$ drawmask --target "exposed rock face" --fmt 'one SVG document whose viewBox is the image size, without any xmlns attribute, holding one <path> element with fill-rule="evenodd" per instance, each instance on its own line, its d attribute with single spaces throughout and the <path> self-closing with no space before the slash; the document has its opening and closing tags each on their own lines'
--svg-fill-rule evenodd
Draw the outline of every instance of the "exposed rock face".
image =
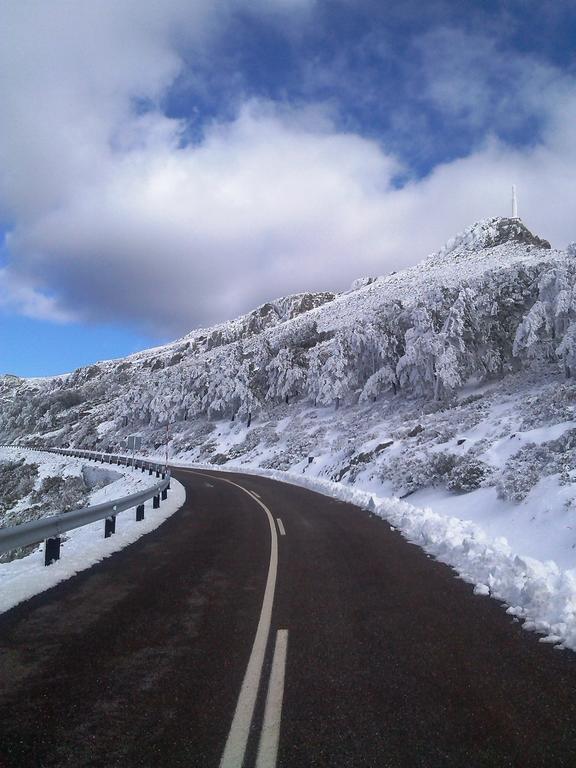
<svg viewBox="0 0 576 768">
<path fill-rule="evenodd" d="M 504 243 L 513 241 L 527 245 L 533 245 L 540 248 L 547 249 L 551 248 L 550 243 L 530 232 L 520 219 L 501 218 L 496 220 L 495 231 L 491 232 L 484 247 L 493 247 Z"/>
<path fill-rule="evenodd" d="M 357 279 L 353 281 L 350 287 L 350 291 L 358 290 L 375 282 L 379 278 L 372 276 L 366 276 Z"/>
<path fill-rule="evenodd" d="M 212 330 L 208 329 L 206 336 L 193 332 L 186 337 L 201 345 L 206 349 L 211 349 L 243 339 L 246 339 L 263 331 L 291 320 L 309 311 L 334 300 L 336 294 L 329 292 L 320 292 L 316 293 L 306 292 L 276 299 L 266 303 L 245 315 L 229 323 L 224 323 Z"/>
<path fill-rule="evenodd" d="M 280 316 L 282 320 L 292 319 L 297 316 L 331 301 L 335 298 L 336 294 L 329 292 L 325 292 L 311 293 L 307 292 L 278 299 L 274 302 L 280 311 Z"/>
<path fill-rule="evenodd" d="M 516 219 L 500 217 L 494 217 L 476 223 L 455 237 L 450 239 L 438 253 L 437 256 L 444 256 L 453 252 L 474 251 L 490 248 L 509 243 L 517 243 L 523 245 L 531 245 L 543 249 L 551 249 L 549 242 L 531 233 L 520 219 Z"/>
</svg>

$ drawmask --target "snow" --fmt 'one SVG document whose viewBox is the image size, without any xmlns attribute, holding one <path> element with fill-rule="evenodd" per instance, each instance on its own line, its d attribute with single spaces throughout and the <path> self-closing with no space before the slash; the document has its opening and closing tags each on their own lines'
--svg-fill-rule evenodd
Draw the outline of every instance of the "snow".
<svg viewBox="0 0 576 768">
<path fill-rule="evenodd" d="M 556 439 L 569 430 L 576 428 L 576 421 L 569 421 L 558 424 L 543 428 L 539 428 L 531 430 L 514 432 L 499 440 L 494 441 L 490 450 L 486 452 L 485 457 L 488 461 L 496 466 L 500 466 L 509 458 L 515 455 L 523 447 L 529 444 L 540 445 L 545 442 Z"/>
<path fill-rule="evenodd" d="M 471 521 L 481 527 L 491 538 L 501 538 L 513 543 L 515 551 L 543 561 L 552 560 L 561 568 L 574 568 L 576 561 L 576 514 L 564 506 L 565 496 L 573 496 L 573 490 L 558 488 L 556 477 L 542 479 L 522 503 L 516 504 L 499 499 L 495 487 L 481 488 L 465 495 L 451 494 L 440 488 L 429 488 L 410 495 L 411 504 L 429 508 L 440 514 L 448 515 Z"/>
<path fill-rule="evenodd" d="M 172 478 L 167 500 L 163 501 L 159 509 L 152 509 L 152 499 L 145 503 L 145 520 L 135 522 L 135 511 L 131 509 L 117 515 L 115 534 L 106 540 L 103 535 L 104 521 L 98 521 L 69 532 L 61 546 L 61 559 L 48 567 L 44 565 L 43 544 L 31 554 L 12 562 L 0 564 L 0 613 L 52 587 L 99 562 L 134 542 L 142 536 L 156 528 L 182 506 L 185 500 L 185 490 L 181 484 Z M 0 448 L 0 461 L 20 457 L 38 463 L 43 477 L 59 474 L 79 476 L 86 465 L 98 470 L 85 461 L 43 452 Z M 111 473 L 119 476 L 115 481 L 91 494 L 90 505 L 97 504 L 143 490 L 156 482 L 156 478 L 126 467 L 119 467 Z"/>
</svg>

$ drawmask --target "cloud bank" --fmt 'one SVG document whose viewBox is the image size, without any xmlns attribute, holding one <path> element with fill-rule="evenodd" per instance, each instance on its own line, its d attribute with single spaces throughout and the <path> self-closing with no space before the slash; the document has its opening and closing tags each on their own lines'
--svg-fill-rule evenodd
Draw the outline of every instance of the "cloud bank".
<svg viewBox="0 0 576 768">
<path fill-rule="evenodd" d="M 241 93 L 233 116 L 210 118 L 195 141 L 188 140 L 188 121 L 169 116 L 165 97 L 198 57 L 209 62 L 214 41 L 236 13 L 252 15 L 280 27 L 313 24 L 315 6 L 307 0 L 229 0 L 225 3 L 143 0 L 122 2 L 21 1 L 4 4 L 0 49 L 0 91 L 5 117 L 0 128 L 0 217 L 10 223 L 0 277 L 1 308 L 60 321 L 122 322 L 158 335 L 184 333 L 197 326 L 228 319 L 272 297 L 302 290 L 341 289 L 362 274 L 381 274 L 414 263 L 476 219 L 509 212 L 510 185 L 515 181 L 520 191 L 521 215 L 528 225 L 560 247 L 576 237 L 570 214 L 574 191 L 576 85 L 569 76 L 524 54 L 507 58 L 490 39 L 445 27 L 421 36 L 417 48 L 425 69 L 418 81 L 422 98 L 435 105 L 448 124 L 488 125 L 471 154 L 436 166 L 427 176 L 398 184 L 412 175 L 385 143 L 342 128 L 342 106 L 331 103 L 293 103 Z M 538 122 L 538 140 L 517 148 L 489 128 L 492 115 L 495 127 L 510 124 L 512 132 L 532 119 Z M 501 78 L 513 79 L 516 85 L 507 97 Z"/>
</svg>

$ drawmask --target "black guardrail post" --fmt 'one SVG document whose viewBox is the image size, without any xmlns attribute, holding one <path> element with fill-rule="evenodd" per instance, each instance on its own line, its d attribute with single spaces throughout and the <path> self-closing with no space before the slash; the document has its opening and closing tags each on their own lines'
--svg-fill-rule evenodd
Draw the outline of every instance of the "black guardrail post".
<svg viewBox="0 0 576 768">
<path fill-rule="evenodd" d="M 144 518 L 144 512 L 145 508 L 144 504 L 143 504 L 136 506 L 136 521 L 142 521 Z"/>
<path fill-rule="evenodd" d="M 60 552 L 61 540 L 59 536 L 51 538 L 46 539 L 45 544 L 45 564 L 46 566 L 50 565 L 60 559 Z"/>
<path fill-rule="evenodd" d="M 160 495 L 155 495 L 153 498 L 153 508 L 156 509 L 160 507 Z"/>
<path fill-rule="evenodd" d="M 113 515 L 105 518 L 105 524 L 104 535 L 106 539 L 115 533 L 116 525 L 116 517 L 117 516 Z"/>
</svg>

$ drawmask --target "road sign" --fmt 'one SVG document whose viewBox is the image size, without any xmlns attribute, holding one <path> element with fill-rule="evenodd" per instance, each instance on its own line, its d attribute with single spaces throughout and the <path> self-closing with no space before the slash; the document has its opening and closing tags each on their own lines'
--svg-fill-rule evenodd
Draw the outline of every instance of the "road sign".
<svg viewBox="0 0 576 768">
<path fill-rule="evenodd" d="M 130 435 L 127 439 L 127 449 L 134 451 L 140 451 L 142 444 L 142 437 L 135 435 Z"/>
</svg>

